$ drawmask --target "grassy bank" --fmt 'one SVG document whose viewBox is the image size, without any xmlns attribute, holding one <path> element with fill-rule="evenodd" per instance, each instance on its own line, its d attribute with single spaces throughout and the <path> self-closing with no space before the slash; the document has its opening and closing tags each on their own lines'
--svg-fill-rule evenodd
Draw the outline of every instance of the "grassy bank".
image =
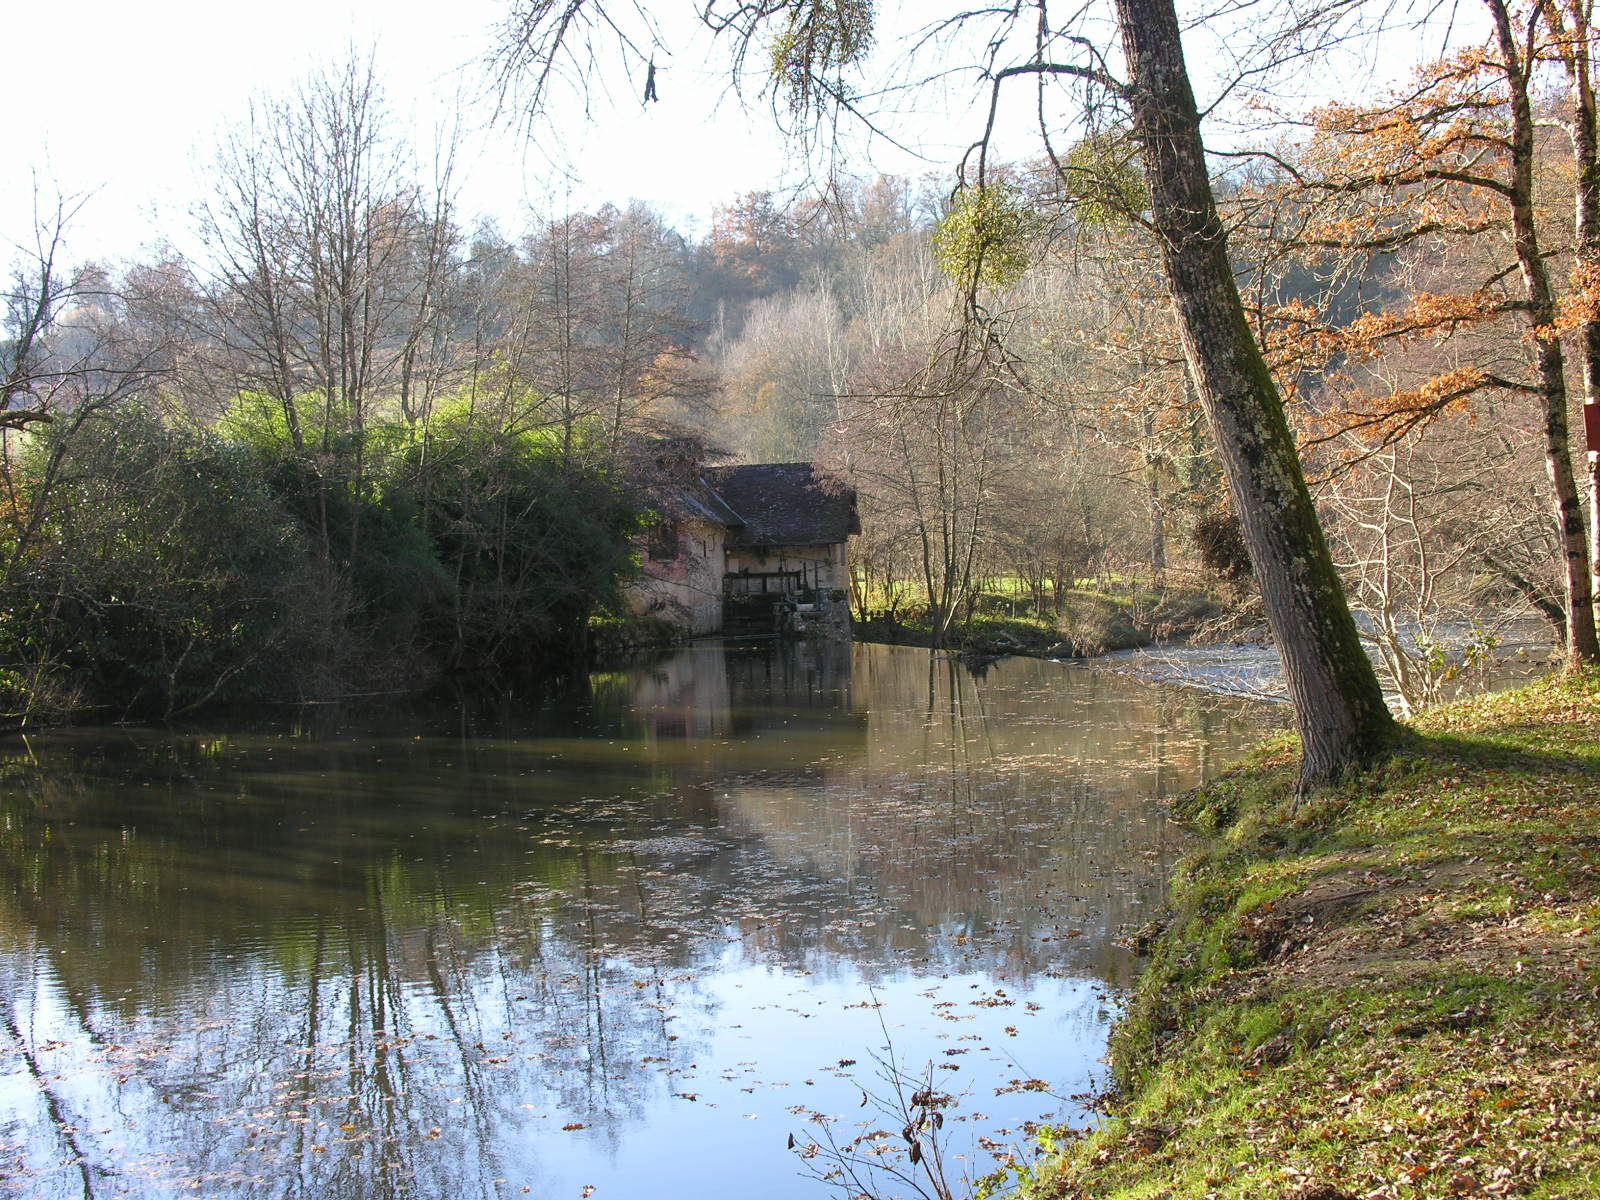
<svg viewBox="0 0 1600 1200">
<path fill-rule="evenodd" d="M 1190 586 L 1155 589 L 1131 586 L 1117 589 L 1074 588 L 1064 593 L 1059 614 L 1049 604 L 1041 612 L 1012 593 L 994 592 L 981 593 L 971 613 L 948 632 L 946 646 L 950 649 L 982 654 L 1006 654 L 1058 658 L 1087 657 L 1151 644 L 1156 640 L 1188 636 L 1223 613 L 1226 603 L 1207 588 Z M 891 616 L 876 610 L 869 619 L 855 621 L 855 640 L 925 646 L 933 642 L 926 609 L 909 606 Z"/>
<path fill-rule="evenodd" d="M 1292 807 L 1295 747 L 1282 741 L 1185 802 L 1182 814 L 1217 835 L 1174 884 L 1168 919 L 1112 1046 L 1119 1091 L 1107 1123 L 1041 1168 L 1024 1192 L 1031 1197 L 1403 1198 L 1518 1195 L 1554 1199 L 1600 1196 L 1600 673 L 1593 672 L 1451 706 L 1416 722 L 1401 753 L 1357 783 Z"/>
</svg>

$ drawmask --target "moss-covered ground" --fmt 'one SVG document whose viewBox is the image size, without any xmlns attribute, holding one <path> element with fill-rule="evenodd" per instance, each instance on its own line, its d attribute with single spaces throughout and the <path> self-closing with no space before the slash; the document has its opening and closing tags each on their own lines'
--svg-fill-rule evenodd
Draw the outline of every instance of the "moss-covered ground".
<svg viewBox="0 0 1600 1200">
<path fill-rule="evenodd" d="M 1392 759 L 1345 786 L 1293 803 L 1296 746 L 1284 739 L 1184 802 L 1180 814 L 1215 835 L 1175 880 L 1165 927 L 1151 938 L 1151 960 L 1112 1041 L 1117 1089 L 1105 1124 L 1031 1171 L 1023 1193 L 1035 1200 L 1070 1198 L 1267 1198 L 1600 1197 L 1600 674 L 1591 671 L 1453 705 L 1415 721 Z"/>
<path fill-rule="evenodd" d="M 947 632 L 945 648 L 975 654 L 1067 658 L 1086 657 L 1148 645 L 1155 641 L 1190 636 L 1218 619 L 1227 605 L 1214 592 L 1194 585 L 1156 589 L 1126 586 L 1105 589 L 1075 588 L 1062 593 L 1060 611 L 1047 604 L 1042 610 L 1005 591 L 980 593 L 972 611 Z M 927 610 L 912 604 L 890 616 L 880 609 L 855 623 L 855 640 L 925 646 L 932 642 Z"/>
</svg>

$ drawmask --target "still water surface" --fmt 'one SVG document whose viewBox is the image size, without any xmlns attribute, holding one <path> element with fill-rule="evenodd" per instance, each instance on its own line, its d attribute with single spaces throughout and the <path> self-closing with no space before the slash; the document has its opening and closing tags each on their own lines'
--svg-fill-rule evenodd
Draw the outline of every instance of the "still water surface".
<svg viewBox="0 0 1600 1200">
<path fill-rule="evenodd" d="M 1285 715 L 1282 710 L 1035 660 L 1005 660 L 980 673 L 920 650 L 867 646 L 734 649 L 708 643 L 652 666 L 594 677 L 585 692 L 530 710 L 435 713 L 251 732 L 79 730 L 0 744 L 0 1191 L 27 1196 L 419 1197 L 814 1198 L 831 1194 L 794 1150 L 885 1129 L 899 1143 L 891 1077 L 926 1080 L 957 1098 L 944 1134 L 954 1173 L 983 1174 L 997 1148 L 1027 1144 L 1029 1121 L 1084 1121 L 1080 1099 L 1098 1079 L 1113 991 L 1129 982 L 1134 963 L 1118 939 L 1147 920 L 1182 841 L 1158 800 L 1194 784 Z"/>
</svg>

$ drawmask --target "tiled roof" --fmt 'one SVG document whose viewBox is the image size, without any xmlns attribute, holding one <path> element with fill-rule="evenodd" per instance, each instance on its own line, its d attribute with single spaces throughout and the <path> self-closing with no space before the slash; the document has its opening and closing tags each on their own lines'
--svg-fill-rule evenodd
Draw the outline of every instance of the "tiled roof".
<svg viewBox="0 0 1600 1200">
<path fill-rule="evenodd" d="M 677 517 L 698 519 L 729 529 L 737 529 L 742 523 L 741 519 L 713 489 L 701 482 L 694 485 L 658 489 L 656 500 L 657 506 Z"/>
<path fill-rule="evenodd" d="M 702 472 L 702 479 L 740 519 L 743 527 L 729 528 L 728 545 L 732 547 L 833 544 L 843 542 L 860 528 L 854 490 L 814 470 L 810 462 L 709 467 Z"/>
</svg>

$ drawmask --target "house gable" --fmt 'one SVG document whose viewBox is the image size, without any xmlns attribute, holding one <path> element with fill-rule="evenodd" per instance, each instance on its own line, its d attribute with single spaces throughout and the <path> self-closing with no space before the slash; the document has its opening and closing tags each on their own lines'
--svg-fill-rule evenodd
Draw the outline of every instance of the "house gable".
<svg viewBox="0 0 1600 1200">
<path fill-rule="evenodd" d="M 690 477 L 677 470 L 675 479 L 654 491 L 660 521 L 641 546 L 645 578 L 631 588 L 635 611 L 669 616 L 694 635 L 735 628 L 770 630 L 798 618 L 782 614 L 823 609 L 837 615 L 829 619 L 848 634 L 848 608 L 837 600 L 849 586 L 847 541 L 860 527 L 854 491 L 817 471 L 808 462 L 705 467 Z"/>
<path fill-rule="evenodd" d="M 738 518 L 740 526 L 728 530 L 729 549 L 844 544 L 850 535 L 861 531 L 854 490 L 816 471 L 810 462 L 710 467 L 701 472 L 703 481 Z"/>
</svg>

